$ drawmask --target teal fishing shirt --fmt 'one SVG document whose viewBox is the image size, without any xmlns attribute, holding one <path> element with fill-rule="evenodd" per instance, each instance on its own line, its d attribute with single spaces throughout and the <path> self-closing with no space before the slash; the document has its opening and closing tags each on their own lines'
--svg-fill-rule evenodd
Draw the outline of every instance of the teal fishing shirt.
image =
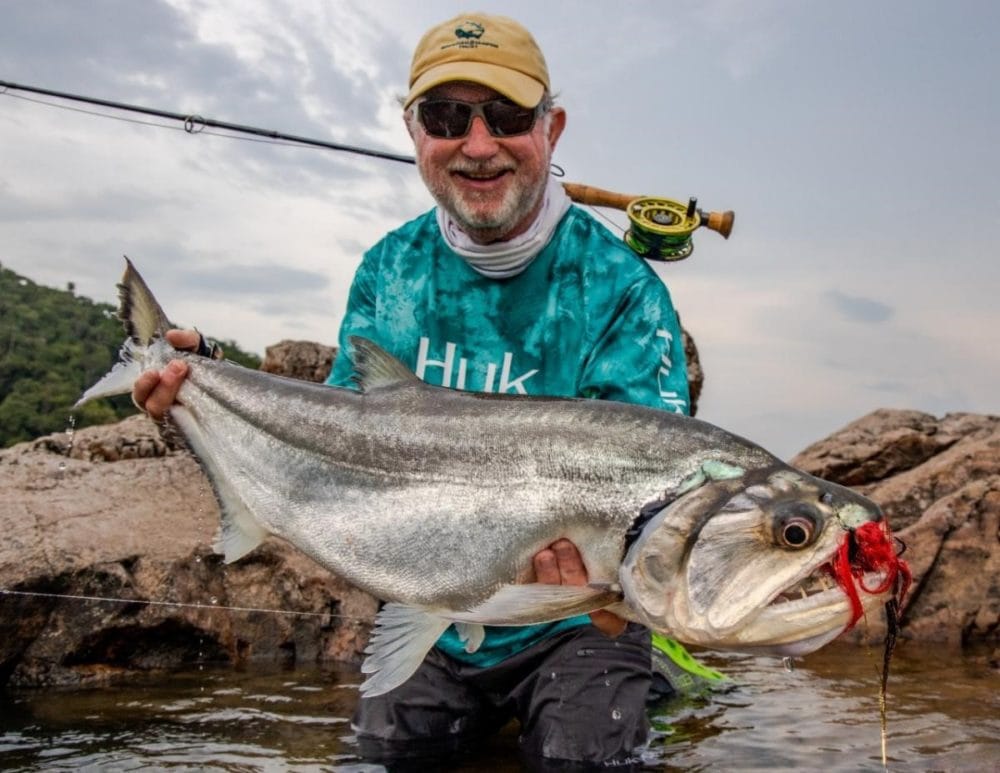
<svg viewBox="0 0 1000 773">
<path fill-rule="evenodd" d="M 339 351 L 326 384 L 353 388 L 349 336 L 367 337 L 395 356 L 427 383 L 471 391 L 607 399 L 644 405 L 689 414 L 687 375 L 679 322 L 666 287 L 647 264 L 585 211 L 573 205 L 561 220 L 550 242 L 520 274 L 506 279 L 490 279 L 478 273 L 442 239 L 434 209 L 390 233 L 366 253 L 354 279 L 339 337 Z M 482 667 L 491 666 L 557 632 L 589 622 L 587 615 L 553 623 L 523 627 L 487 627 L 485 640 L 475 653 L 468 653 L 453 626 L 446 631 L 436 645 L 455 658 Z"/>
</svg>

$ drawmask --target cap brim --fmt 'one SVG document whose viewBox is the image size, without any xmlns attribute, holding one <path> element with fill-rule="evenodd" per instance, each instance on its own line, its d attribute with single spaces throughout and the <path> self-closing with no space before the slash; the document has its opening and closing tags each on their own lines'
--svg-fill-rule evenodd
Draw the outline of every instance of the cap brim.
<svg viewBox="0 0 1000 773">
<path fill-rule="evenodd" d="M 462 81 L 476 83 L 493 89 L 523 107 L 536 107 L 544 95 L 545 86 L 537 80 L 516 70 L 480 62 L 449 62 L 431 68 L 422 74 L 412 85 L 404 104 L 405 109 L 418 97 L 435 87 L 448 82 Z"/>
</svg>

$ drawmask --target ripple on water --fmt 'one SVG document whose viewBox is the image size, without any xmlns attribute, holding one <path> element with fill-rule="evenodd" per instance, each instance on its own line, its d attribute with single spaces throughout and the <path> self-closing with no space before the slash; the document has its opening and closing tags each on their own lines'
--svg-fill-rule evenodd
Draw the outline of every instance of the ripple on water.
<svg viewBox="0 0 1000 773">
<path fill-rule="evenodd" d="M 373 770 L 359 758 L 349 723 L 357 698 L 357 669 L 274 671 L 250 668 L 246 672 L 205 670 L 146 682 L 92 690 L 51 690 L 0 694 L 0 766 L 25 770 L 183 768 L 252 771 Z M 643 756 L 644 768 L 709 770 L 822 769 L 826 771 L 882 771 L 878 701 L 878 654 L 836 644 L 797 662 L 789 673 L 778 659 L 709 655 L 704 659 L 730 676 L 732 688 L 706 698 L 661 703 L 651 711 L 652 739 Z M 888 750 L 892 769 L 988 769 L 1000 755 L 1000 676 L 981 659 L 907 652 L 906 642 L 897 651 L 888 691 Z M 518 770 L 515 731 L 508 731 L 462 761 L 463 771 Z"/>
</svg>

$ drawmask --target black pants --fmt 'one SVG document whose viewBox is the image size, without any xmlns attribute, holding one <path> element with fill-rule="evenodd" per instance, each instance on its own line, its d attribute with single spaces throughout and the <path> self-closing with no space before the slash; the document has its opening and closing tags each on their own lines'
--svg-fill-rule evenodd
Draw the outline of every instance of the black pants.
<svg viewBox="0 0 1000 773">
<path fill-rule="evenodd" d="M 411 679 L 386 695 L 361 699 L 353 722 L 364 757 L 381 761 L 418 756 L 439 756 L 497 731 L 513 717 L 520 721 L 519 745 L 528 759 L 623 766 L 636 762 L 634 752 L 647 738 L 645 703 L 650 684 L 650 635 L 646 628 L 630 624 L 624 634 L 613 640 L 589 624 L 563 632 L 487 669 L 470 666 L 433 649 Z"/>
</svg>

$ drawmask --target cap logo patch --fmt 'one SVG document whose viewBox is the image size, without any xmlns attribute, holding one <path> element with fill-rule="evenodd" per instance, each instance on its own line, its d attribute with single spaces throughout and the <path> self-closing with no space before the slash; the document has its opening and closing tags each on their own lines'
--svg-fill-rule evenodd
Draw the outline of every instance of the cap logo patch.
<svg viewBox="0 0 1000 773">
<path fill-rule="evenodd" d="M 468 19 L 455 29 L 456 41 L 452 43 L 443 45 L 440 50 L 443 50 L 454 47 L 465 48 L 476 48 L 482 46 L 486 46 L 495 48 L 499 48 L 499 44 L 480 40 L 485 32 L 484 26 Z"/>
<path fill-rule="evenodd" d="M 485 29 L 482 25 L 472 21 L 466 21 L 455 30 L 456 37 L 463 39 L 473 38 L 478 39 L 484 34 Z"/>
</svg>

